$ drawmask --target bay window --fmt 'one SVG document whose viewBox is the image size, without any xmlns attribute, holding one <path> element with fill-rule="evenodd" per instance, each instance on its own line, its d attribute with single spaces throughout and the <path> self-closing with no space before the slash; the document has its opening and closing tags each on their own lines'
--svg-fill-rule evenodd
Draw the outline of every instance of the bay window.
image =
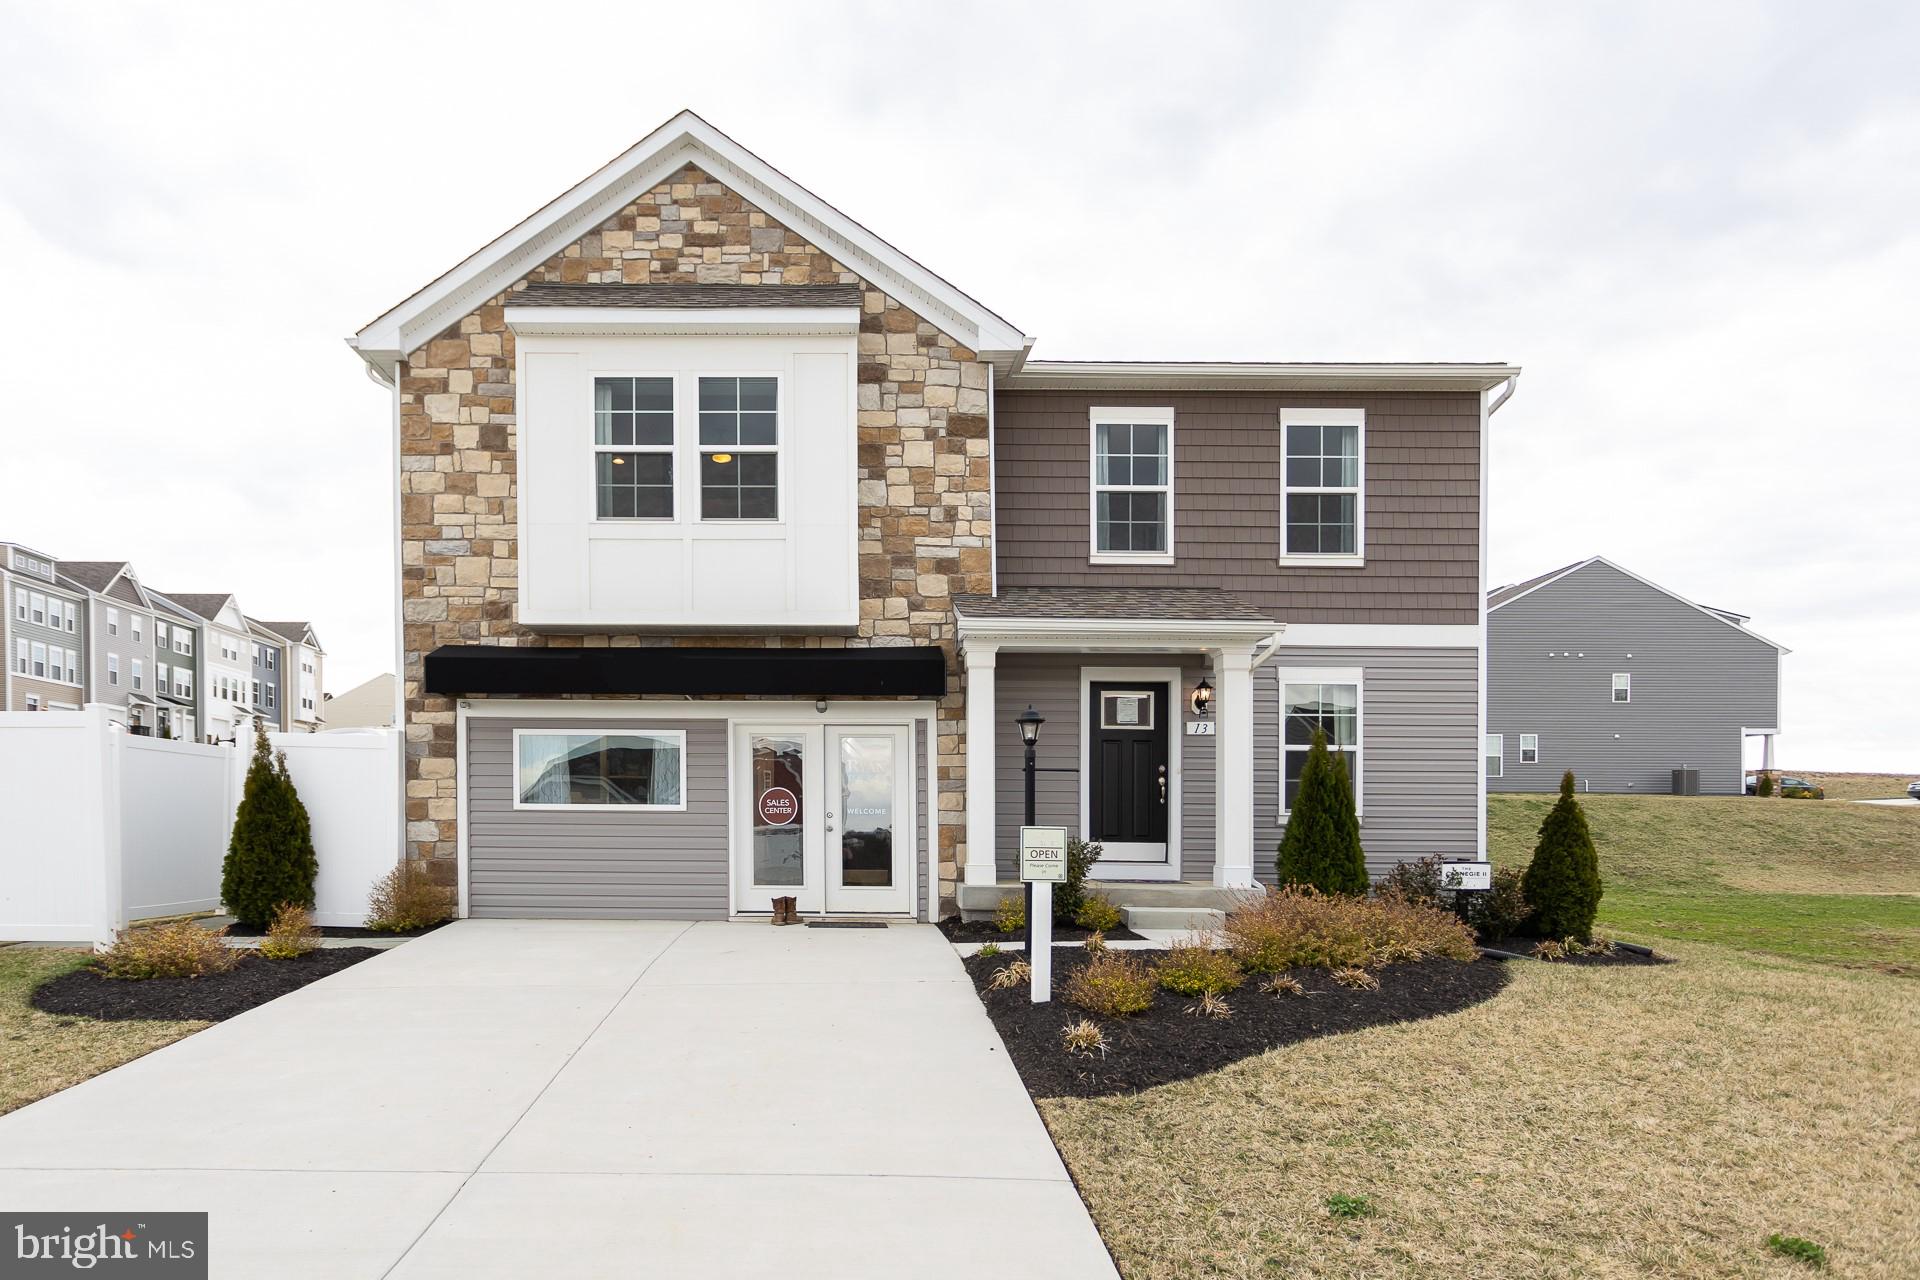
<svg viewBox="0 0 1920 1280">
<path fill-rule="evenodd" d="M 1356 409 L 1282 411 L 1283 446 L 1281 564 L 1292 565 L 1358 566 L 1364 561 L 1363 502 L 1364 411 Z"/>
<path fill-rule="evenodd" d="M 1092 450 L 1091 558 L 1095 561 L 1170 563 L 1173 549 L 1173 409 L 1097 408 L 1090 410 Z"/>
<path fill-rule="evenodd" d="M 600 733 L 515 729 L 514 734 L 515 807 L 521 809 L 582 808 L 684 810 L 685 731 L 660 731 Z"/>
<path fill-rule="evenodd" d="M 778 490 L 778 386 L 776 377 L 702 377 L 698 381 L 701 519 L 778 519 Z"/>
<path fill-rule="evenodd" d="M 1341 757 L 1352 785 L 1357 813 L 1362 809 L 1362 671 L 1356 668 L 1299 669 L 1280 671 L 1282 758 L 1280 809 L 1283 816 L 1291 811 L 1316 730 L 1323 734 L 1327 749 Z"/>
</svg>

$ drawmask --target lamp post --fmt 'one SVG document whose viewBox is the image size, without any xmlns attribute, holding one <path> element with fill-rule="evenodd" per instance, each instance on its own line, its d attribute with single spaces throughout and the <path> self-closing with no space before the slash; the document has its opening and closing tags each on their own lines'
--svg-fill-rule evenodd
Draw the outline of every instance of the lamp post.
<svg viewBox="0 0 1920 1280">
<path fill-rule="evenodd" d="M 1036 747 L 1039 731 L 1045 720 L 1031 704 L 1015 721 L 1022 738 L 1024 749 L 1024 825 L 1031 827 L 1036 824 Z M 1025 935 L 1024 942 L 1029 964 L 1033 964 L 1034 920 L 1034 884 L 1030 881 L 1023 883 Z"/>
</svg>

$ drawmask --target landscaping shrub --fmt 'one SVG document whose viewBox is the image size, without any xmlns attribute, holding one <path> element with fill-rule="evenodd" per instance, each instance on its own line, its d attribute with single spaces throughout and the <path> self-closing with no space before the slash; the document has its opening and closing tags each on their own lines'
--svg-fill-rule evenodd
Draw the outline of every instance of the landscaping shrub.
<svg viewBox="0 0 1920 1280">
<path fill-rule="evenodd" d="M 1108 1044 L 1099 1026 L 1090 1019 L 1082 1018 L 1078 1021 L 1064 1025 L 1061 1032 L 1063 1048 L 1068 1054 L 1076 1056 L 1091 1056 L 1096 1052 L 1104 1056 L 1108 1049 Z"/>
<path fill-rule="evenodd" d="M 1240 986 L 1245 976 L 1240 964 L 1230 953 L 1212 948 L 1203 941 L 1175 942 L 1154 964 L 1154 975 L 1160 987 L 1178 994 L 1192 996 L 1226 991 Z"/>
<path fill-rule="evenodd" d="M 131 928 L 119 931 L 110 947 L 95 959 L 95 966 L 108 977 L 125 979 L 196 978 L 226 971 L 239 961 L 238 953 L 224 944 L 225 930 L 208 930 L 188 920 L 169 924 Z"/>
<path fill-rule="evenodd" d="M 1099 953 L 1106 952 L 1109 948 L 1103 932 L 1097 930 L 1088 934 L 1083 944 L 1084 949 L 1089 953 Z"/>
<path fill-rule="evenodd" d="M 1780 793 L 1782 798 L 1791 799 L 1810 799 L 1819 800 L 1824 799 L 1824 789 L 1817 787 L 1786 787 Z"/>
<path fill-rule="evenodd" d="M 1087 842 L 1075 837 L 1067 841 L 1065 879 L 1053 887 L 1052 902 L 1055 924 L 1076 924 L 1086 898 L 1085 883 L 1091 867 L 1101 859 L 1103 848 L 1098 842 Z"/>
<path fill-rule="evenodd" d="M 1197 1003 L 1183 1009 L 1184 1014 L 1224 1020 L 1232 1016 L 1231 1006 L 1221 993 L 1210 991 L 1201 993 Z"/>
<path fill-rule="evenodd" d="M 1263 994 L 1294 996 L 1305 996 L 1304 986 L 1296 979 L 1285 975 L 1273 975 L 1262 983 L 1260 989 Z"/>
<path fill-rule="evenodd" d="M 1769 1236 L 1767 1242 L 1769 1249 L 1777 1255 L 1807 1263 L 1817 1269 L 1825 1268 L 1828 1260 L 1825 1248 L 1819 1244 L 1804 1238 L 1774 1233 Z"/>
<path fill-rule="evenodd" d="M 1152 1005 L 1156 980 L 1144 963 L 1124 952 L 1108 951 L 1095 956 L 1069 976 L 1064 986 L 1064 996 L 1070 1002 L 1093 1013 L 1111 1016 L 1118 1016 L 1141 1012 Z"/>
<path fill-rule="evenodd" d="M 1504 939 L 1520 933 L 1526 928 L 1533 911 L 1523 891 L 1524 872 L 1520 868 L 1500 867 L 1492 873 L 1490 890 L 1469 894 L 1468 923 L 1482 940 Z"/>
<path fill-rule="evenodd" d="M 1535 944 L 1531 951 L 1532 956 L 1540 961 L 1554 962 L 1566 959 L 1570 953 L 1568 946 L 1560 940 L 1544 939 Z M 1579 945 L 1576 940 L 1575 947 Z"/>
<path fill-rule="evenodd" d="M 1344 967 L 1333 970 L 1331 974 L 1332 979 L 1340 985 L 1359 990 L 1379 990 L 1379 980 L 1365 969 L 1358 967 Z"/>
<path fill-rule="evenodd" d="M 988 982 L 989 990 L 1010 990 L 1029 984 L 1032 978 L 1031 965 L 1024 958 L 1017 958 L 995 972 Z"/>
<path fill-rule="evenodd" d="M 1310 886 L 1326 893 L 1362 894 L 1369 889 L 1352 786 L 1343 758 L 1327 750 L 1324 733 L 1316 729 L 1300 780 L 1299 787 L 1278 851 L 1277 876 L 1282 885 Z"/>
<path fill-rule="evenodd" d="M 288 773 L 284 753 L 274 756 L 262 721 L 255 720 L 255 743 L 222 872 L 222 897 L 228 911 L 244 926 L 265 928 L 280 905 L 289 902 L 309 907 L 313 904 L 317 864 L 311 836 L 310 819 Z"/>
<path fill-rule="evenodd" d="M 1771 797 L 1775 795 L 1776 784 L 1774 776 L 1770 773 L 1762 772 L 1756 780 L 1756 795 L 1760 797 Z"/>
<path fill-rule="evenodd" d="M 1406 901 L 1423 905 L 1436 906 L 1450 901 L 1452 891 L 1443 889 L 1445 874 L 1445 860 L 1437 854 L 1415 861 L 1396 864 L 1377 886 L 1378 893 L 1396 895 Z"/>
<path fill-rule="evenodd" d="M 1439 908 L 1410 903 L 1390 894 L 1372 898 L 1322 894 L 1310 888 L 1286 888 L 1248 900 L 1228 914 L 1223 931 L 1228 950 L 1244 969 L 1257 973 L 1274 973 L 1297 967 L 1374 967 L 1397 962 L 1439 957 L 1470 961 L 1477 955 L 1471 931 L 1453 915 Z"/>
<path fill-rule="evenodd" d="M 453 887 L 434 882 L 429 871 L 422 863 L 406 860 L 376 881 L 370 893 L 367 927 L 379 931 L 399 932 L 427 928 L 450 919 L 454 914 L 456 899 Z"/>
<path fill-rule="evenodd" d="M 1570 770 L 1563 775 L 1559 798 L 1541 825 L 1537 847 L 1522 882 L 1523 893 L 1533 909 L 1531 929 L 1538 936 L 1553 938 L 1572 937 L 1583 941 L 1589 937 L 1603 890 L 1595 849 L 1587 820 L 1574 792 L 1574 776 Z"/>
<path fill-rule="evenodd" d="M 1103 893 L 1095 892 L 1085 896 L 1080 908 L 1073 918 L 1073 922 L 1086 929 L 1103 933 L 1111 930 L 1121 924 L 1124 914 Z"/>
<path fill-rule="evenodd" d="M 284 903 L 277 910 L 258 949 L 262 955 L 272 960 L 295 959 L 320 947 L 321 935 L 308 909 L 295 903 Z"/>
<path fill-rule="evenodd" d="M 1022 932 L 1026 925 L 1026 916 L 1024 891 L 1002 897 L 995 909 L 993 923 L 996 930 L 1003 934 L 1012 934 Z"/>
<path fill-rule="evenodd" d="M 991 958 L 1001 954 L 1001 949 L 998 943 L 989 941 L 979 947 L 975 954 L 983 958 Z"/>
</svg>

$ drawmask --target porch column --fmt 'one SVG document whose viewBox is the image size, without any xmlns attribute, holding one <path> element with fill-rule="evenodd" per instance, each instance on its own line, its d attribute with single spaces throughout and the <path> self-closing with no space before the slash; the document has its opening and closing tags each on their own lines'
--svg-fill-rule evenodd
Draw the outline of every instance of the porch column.
<svg viewBox="0 0 1920 1280">
<path fill-rule="evenodd" d="M 1216 730 L 1215 805 L 1216 821 L 1213 884 L 1223 888 L 1249 888 L 1255 883 L 1253 869 L 1253 685 L 1250 648 L 1214 649 L 1210 654 L 1217 691 L 1213 703 Z"/>
<path fill-rule="evenodd" d="M 991 885 L 997 882 L 995 859 L 996 800 L 995 793 L 995 747 L 997 698 L 995 677 L 997 652 L 994 646 L 968 642 L 964 647 L 966 710 L 966 826 L 967 848 L 963 879 L 967 885 Z"/>
</svg>

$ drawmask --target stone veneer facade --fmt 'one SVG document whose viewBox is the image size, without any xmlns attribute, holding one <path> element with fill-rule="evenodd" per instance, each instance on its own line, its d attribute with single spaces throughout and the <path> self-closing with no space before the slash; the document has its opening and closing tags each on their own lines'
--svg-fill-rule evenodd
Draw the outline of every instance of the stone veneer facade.
<svg viewBox="0 0 1920 1280">
<path fill-rule="evenodd" d="M 951 899 L 964 857 L 964 723 L 950 596 L 991 588 L 987 366 L 970 350 L 690 165 L 409 355 L 399 371 L 407 849 L 448 883 L 454 879 L 457 829 L 455 708 L 453 699 L 422 693 L 422 655 L 441 644 L 600 646 L 765 644 L 771 647 L 844 647 L 937 644 L 948 652 L 948 687 L 937 712 L 939 899 Z M 518 626 L 514 338 L 502 313 L 513 291 L 530 281 L 582 284 L 861 284 L 863 312 L 858 339 L 858 457 L 860 618 L 857 634 L 742 636 L 540 634 Z"/>
</svg>

